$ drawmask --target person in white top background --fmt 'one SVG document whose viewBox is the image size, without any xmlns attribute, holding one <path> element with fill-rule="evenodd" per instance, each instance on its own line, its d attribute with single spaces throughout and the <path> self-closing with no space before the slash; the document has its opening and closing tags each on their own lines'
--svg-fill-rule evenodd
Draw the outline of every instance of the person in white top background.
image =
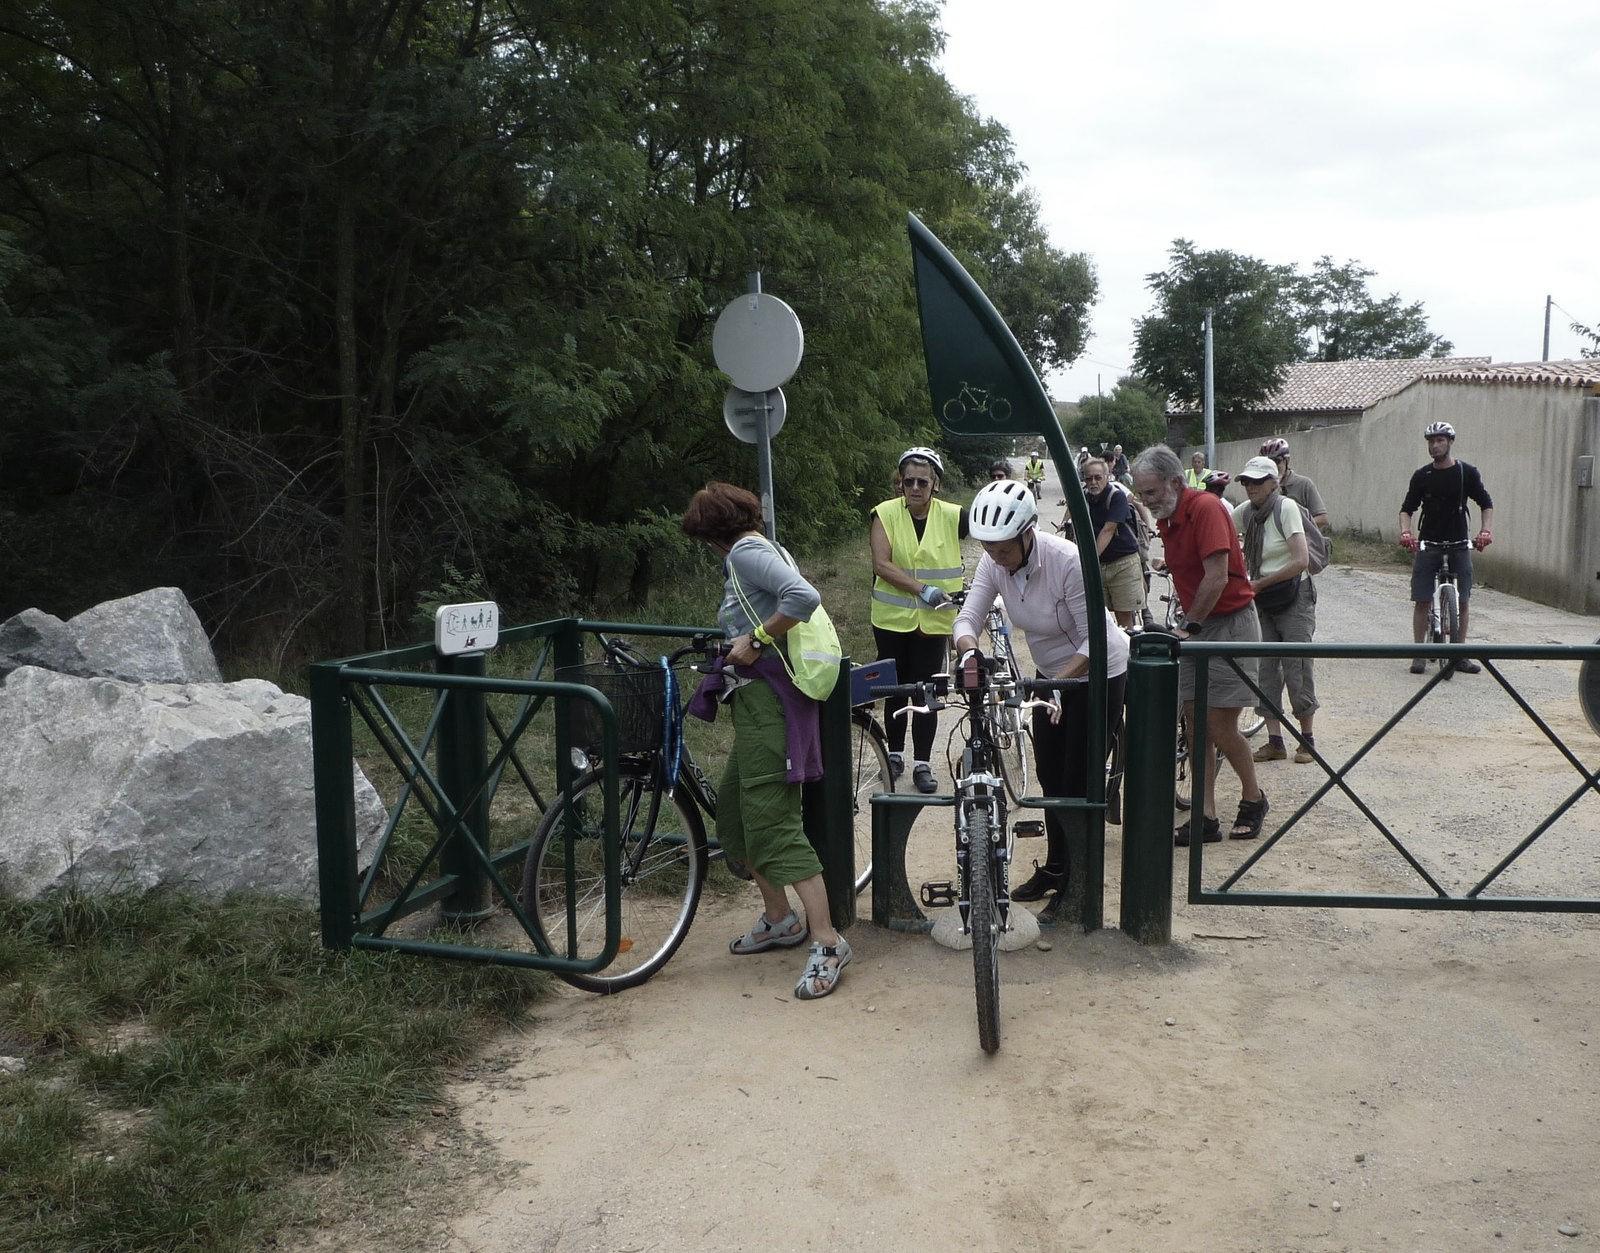
<svg viewBox="0 0 1600 1253">
<path fill-rule="evenodd" d="M 1088 676 L 1090 631 L 1104 634 L 1107 660 L 1107 743 L 1121 723 L 1129 648 L 1127 639 L 1109 612 L 1102 611 L 1099 622 L 1089 621 L 1082 559 L 1075 543 L 1037 530 L 1037 507 L 1031 493 L 1021 482 L 990 482 L 976 494 L 969 512 L 970 534 L 982 543 L 984 553 L 953 629 L 958 658 L 976 647 L 983 620 L 997 597 L 1001 599 L 1014 627 L 1023 633 L 1040 677 L 1060 679 Z M 1036 709 L 1032 724 L 1035 764 L 1043 796 L 1085 796 L 1089 766 L 1084 749 L 1088 726 L 1088 690 L 1072 689 L 1062 695 L 1062 709 L 1058 722 Z M 1068 872 L 1066 833 L 1054 809 L 1046 812 L 1047 859 L 1027 882 L 1011 890 L 1012 901 L 1034 901 L 1055 894 L 1040 921 L 1053 922 L 1065 900 Z"/>
<path fill-rule="evenodd" d="M 1269 456 L 1252 457 L 1237 476 L 1249 499 L 1234 508 L 1234 520 L 1241 537 L 1246 569 L 1251 581 L 1263 642 L 1310 642 L 1315 632 L 1316 591 L 1309 570 L 1309 554 L 1301 506 L 1281 493 L 1277 465 Z M 1306 741 L 1294 753 L 1296 763 L 1312 763 L 1313 719 L 1319 705 L 1315 690 L 1312 658 L 1263 658 L 1260 665 L 1260 687 L 1275 704 L 1287 684 L 1291 710 Z M 1280 722 L 1266 706 L 1257 704 L 1257 712 L 1267 718 L 1268 740 L 1253 753 L 1255 762 L 1282 760 L 1288 756 Z"/>
</svg>

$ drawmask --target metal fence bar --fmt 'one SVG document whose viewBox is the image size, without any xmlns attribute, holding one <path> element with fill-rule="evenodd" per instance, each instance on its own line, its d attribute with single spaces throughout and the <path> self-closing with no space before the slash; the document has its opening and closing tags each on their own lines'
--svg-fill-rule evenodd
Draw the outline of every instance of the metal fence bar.
<svg viewBox="0 0 1600 1253">
<path fill-rule="evenodd" d="M 398 800 L 390 811 L 383 831 L 374 851 L 368 870 L 361 883 L 358 898 L 358 908 L 365 905 L 376 883 L 378 873 L 391 841 L 414 789 L 416 778 L 415 771 L 401 771 L 405 780 Z M 425 758 L 433 742 L 445 708 L 445 695 L 442 691 L 435 703 L 421 746 L 421 754 Z"/>
<path fill-rule="evenodd" d="M 1512 850 L 1497 866 L 1466 894 L 1469 898 L 1478 895 L 1570 809 L 1595 785 L 1596 775 L 1586 771 L 1584 781 L 1549 815 Z"/>
<path fill-rule="evenodd" d="M 1376 744 L 1415 707 L 1449 672 L 1441 670 L 1411 698 L 1335 773 L 1317 753 L 1318 761 L 1330 777 L 1272 836 L 1253 852 L 1216 891 L 1227 892 L 1255 865 L 1285 833 L 1336 785 L 1435 893 L 1441 897 L 1448 894 L 1363 800 L 1345 781 L 1345 777 Z M 1266 697 L 1259 687 L 1230 658 L 1230 663 L 1250 687 L 1265 701 Z"/>
<path fill-rule="evenodd" d="M 1191 904 L 1252 905 L 1260 906 L 1465 911 L 1492 911 L 1540 913 L 1600 913 L 1600 898 L 1468 897 L 1417 897 L 1344 893 L 1252 892 L 1240 893 L 1202 892 Z"/>
<path fill-rule="evenodd" d="M 318 861 L 319 908 L 322 943 L 328 949 L 348 949 L 355 933 L 355 918 L 358 908 L 356 833 L 352 763 L 353 747 L 348 703 L 343 693 L 338 664 L 316 664 L 310 667 L 312 751 Z"/>
</svg>

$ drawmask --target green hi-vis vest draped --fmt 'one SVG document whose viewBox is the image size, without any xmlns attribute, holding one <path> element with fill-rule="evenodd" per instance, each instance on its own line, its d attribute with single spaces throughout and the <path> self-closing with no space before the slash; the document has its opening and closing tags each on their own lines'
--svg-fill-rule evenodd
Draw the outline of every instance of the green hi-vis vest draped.
<svg viewBox="0 0 1600 1253">
<path fill-rule="evenodd" d="M 932 500 L 920 541 L 903 497 L 881 502 L 873 511 L 883 525 L 890 543 L 892 561 L 919 581 L 953 594 L 962 589 L 964 572 L 961 558 L 959 532 L 961 509 L 956 504 Z M 919 629 L 929 635 L 950 635 L 957 614 L 954 606 L 937 610 L 928 609 L 919 599 L 877 577 L 872 595 L 871 621 L 874 626 L 906 634 Z"/>
</svg>

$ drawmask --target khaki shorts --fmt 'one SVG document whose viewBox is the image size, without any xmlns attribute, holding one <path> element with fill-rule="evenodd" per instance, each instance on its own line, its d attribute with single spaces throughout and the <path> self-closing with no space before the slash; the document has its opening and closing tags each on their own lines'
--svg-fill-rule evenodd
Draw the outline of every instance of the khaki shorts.
<svg viewBox="0 0 1600 1253">
<path fill-rule="evenodd" d="M 1145 604 L 1146 592 L 1139 553 L 1133 553 L 1117 559 L 1102 567 L 1102 578 L 1105 600 L 1105 607 L 1115 612 L 1137 612 Z"/>
<path fill-rule="evenodd" d="M 1211 656 L 1207 662 L 1207 699 L 1209 708 L 1239 708 L 1256 705 L 1258 698 L 1225 657 Z M 1189 638 L 1209 642 L 1259 642 L 1261 635 L 1254 603 L 1226 616 L 1213 615 Z M 1184 656 L 1180 647 L 1179 702 L 1188 703 L 1194 700 L 1197 662 Z M 1231 659 L 1254 682 L 1258 677 L 1259 657 Z"/>
</svg>

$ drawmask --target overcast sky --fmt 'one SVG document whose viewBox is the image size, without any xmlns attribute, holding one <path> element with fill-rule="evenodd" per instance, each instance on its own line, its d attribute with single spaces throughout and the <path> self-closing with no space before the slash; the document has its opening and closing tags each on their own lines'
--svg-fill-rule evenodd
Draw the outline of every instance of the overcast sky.
<svg viewBox="0 0 1600 1253">
<path fill-rule="evenodd" d="M 1433 331 L 1454 341 L 1456 355 L 1488 355 L 1498 362 L 1540 359 L 1545 294 L 1590 326 L 1600 321 L 1600 1 L 1530 0 L 1522 5 L 1466 3 L 1182 3 L 1166 0 L 1086 5 L 1054 0 L 945 0 L 945 72 L 954 85 L 1010 130 L 1056 246 L 1091 255 L 1101 284 L 1088 349 L 1074 366 L 1047 382 L 1060 399 L 1094 392 L 1097 372 L 1108 389 L 1131 362 L 1132 320 L 1151 308 L 1144 275 L 1163 267 L 1173 238 L 1307 267 L 1324 253 L 1373 268 L 1372 290 L 1424 302 Z M 1577 357 L 1579 342 L 1559 309 L 1552 315 L 1551 358 Z"/>
</svg>

